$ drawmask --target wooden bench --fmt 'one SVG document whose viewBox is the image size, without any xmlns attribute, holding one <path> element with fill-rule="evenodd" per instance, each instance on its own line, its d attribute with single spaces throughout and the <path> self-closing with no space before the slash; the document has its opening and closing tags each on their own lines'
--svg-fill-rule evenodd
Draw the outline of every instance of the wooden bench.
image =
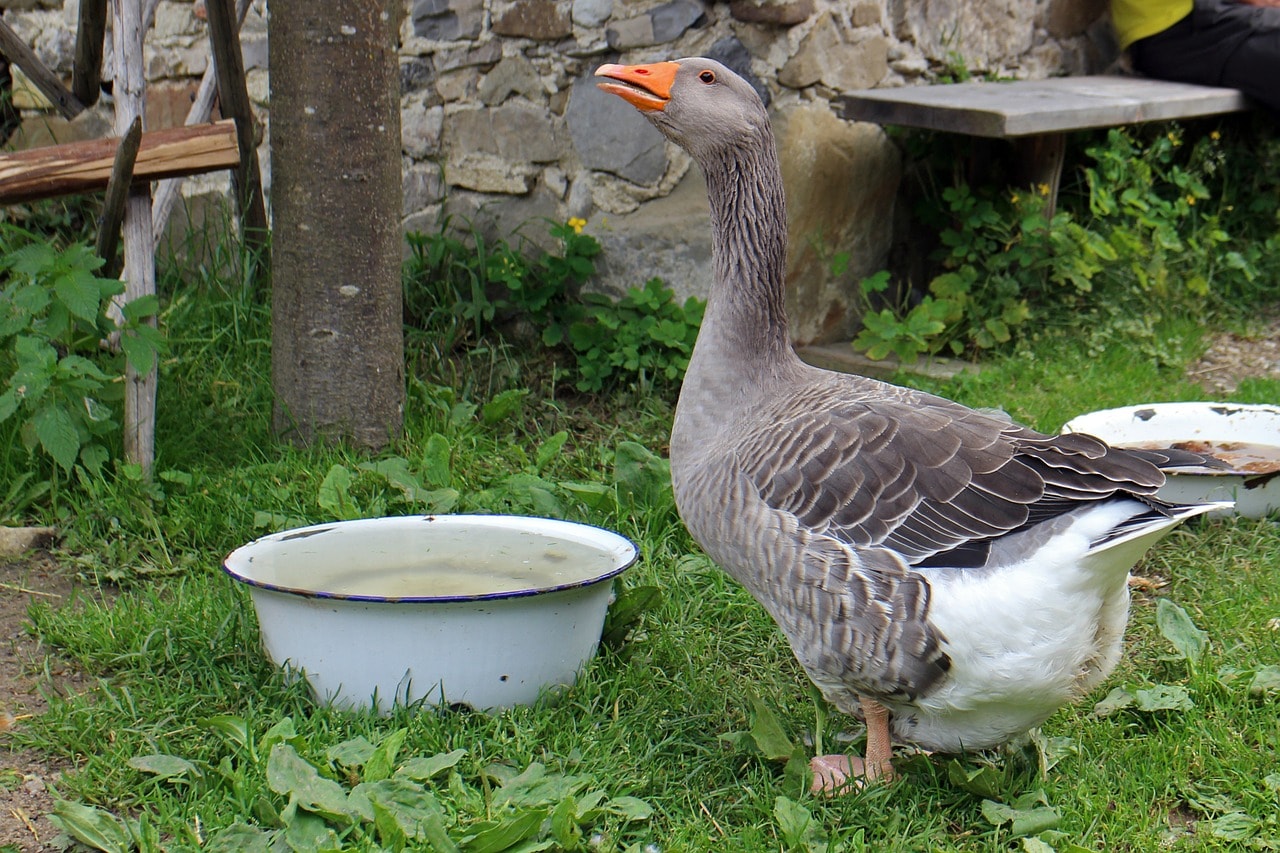
<svg viewBox="0 0 1280 853">
<path fill-rule="evenodd" d="M 1053 214 L 1064 161 L 1066 133 L 1073 131 L 1165 120 L 1211 116 L 1250 109 L 1250 101 L 1239 91 L 1127 76 L 1080 76 L 1031 81 L 959 83 L 862 90 L 838 96 L 834 101 L 839 115 L 845 119 L 963 134 L 990 139 L 1007 139 L 1014 143 L 1018 164 L 1017 179 L 1020 184 L 1048 187 L 1046 214 Z"/>
</svg>

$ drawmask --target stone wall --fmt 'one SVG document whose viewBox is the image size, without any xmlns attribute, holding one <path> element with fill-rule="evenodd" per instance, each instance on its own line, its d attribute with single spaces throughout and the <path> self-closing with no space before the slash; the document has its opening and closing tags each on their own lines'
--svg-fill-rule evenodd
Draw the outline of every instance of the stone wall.
<svg viewBox="0 0 1280 853">
<path fill-rule="evenodd" d="M 698 171 L 628 105 L 596 89 L 591 74 L 601 62 L 643 62 L 696 54 L 716 57 L 752 80 L 775 117 L 790 203 L 790 300 L 796 337 L 803 342 L 848 338 L 857 326 L 849 283 L 885 265 L 901 164 L 899 152 L 878 127 L 838 121 L 828 106 L 833 95 L 854 88 L 922 84 L 959 69 L 1028 78 L 1099 71 L 1115 56 L 1099 0 L 491 0 L 407 0 L 401 30 L 405 228 L 430 232 L 447 216 L 505 235 L 519 226 L 530 239 L 547 236 L 540 218 L 581 218 L 606 247 L 600 288 L 618 292 L 658 274 L 681 294 L 705 294 L 710 275 L 706 202 Z M 160 0 L 148 51 L 150 127 L 179 123 L 189 95 L 208 60 L 200 8 L 187 0 Z M 9 0 L 5 18 L 50 65 L 69 77 L 77 0 Z M 255 0 L 242 35 L 252 98 L 268 119 L 265 2 Z M 851 265 L 841 279 L 832 276 L 830 259 L 837 251 L 850 253 Z"/>
</svg>

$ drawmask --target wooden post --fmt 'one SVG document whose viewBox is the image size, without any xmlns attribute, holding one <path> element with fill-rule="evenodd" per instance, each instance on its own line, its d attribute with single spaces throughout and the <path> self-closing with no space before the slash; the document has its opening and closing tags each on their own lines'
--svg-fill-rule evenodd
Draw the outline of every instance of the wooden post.
<svg viewBox="0 0 1280 853">
<path fill-rule="evenodd" d="M 32 49 L 0 18 L 0 51 L 14 64 L 20 67 L 33 83 L 65 118 L 71 119 L 84 110 L 84 106 L 38 58 Z"/>
<path fill-rule="evenodd" d="M 104 200 L 104 208 L 96 245 L 97 253 L 105 262 L 99 273 L 104 277 L 112 277 L 116 274 L 117 248 L 125 207 L 131 188 L 135 165 L 142 134 L 141 117 L 135 117 L 127 134 L 121 139 L 114 161 Z"/>
<path fill-rule="evenodd" d="M 107 6 L 106 0 L 81 0 L 79 8 L 77 35 L 73 68 L 73 81 L 72 90 L 76 98 L 87 107 L 96 103 L 100 95 L 101 73 Z"/>
<path fill-rule="evenodd" d="M 252 108 L 248 94 L 234 7 L 231 0 L 206 0 L 212 49 L 217 77 L 220 103 L 223 115 L 235 119 L 240 149 L 241 163 L 235 177 L 235 186 L 240 209 L 244 245 L 257 271 L 266 271 L 269 261 L 267 250 L 268 227 L 257 155 Z"/>
<path fill-rule="evenodd" d="M 143 64 L 143 10 L 141 0 L 111 0 L 115 66 L 116 133 L 123 137 L 134 120 L 144 114 L 145 96 L 145 80 Z M 145 184 L 132 191 L 126 203 L 124 223 L 124 255 L 125 303 L 155 293 L 155 276 L 150 188 Z M 153 362 L 149 370 L 140 374 L 131 363 L 126 363 L 124 425 L 124 447 L 126 459 L 141 466 L 149 476 L 154 459 L 154 438 L 157 365 Z"/>
<path fill-rule="evenodd" d="M 153 199 L 153 234 L 157 248 L 163 238 L 172 209 L 177 199 L 182 183 L 181 177 L 162 180 L 156 187 Z M 184 123 L 187 127 L 207 123 L 212 113 L 212 108 L 217 91 L 216 61 L 210 63 L 203 76 L 196 95 Z M 237 29 L 242 26 L 250 4 L 250 0 L 237 0 L 236 17 Z"/>
</svg>

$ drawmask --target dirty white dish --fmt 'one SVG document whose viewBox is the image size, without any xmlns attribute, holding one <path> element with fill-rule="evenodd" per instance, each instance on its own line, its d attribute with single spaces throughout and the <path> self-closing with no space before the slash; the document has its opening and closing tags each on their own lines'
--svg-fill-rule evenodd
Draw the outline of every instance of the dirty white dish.
<svg viewBox="0 0 1280 853">
<path fill-rule="evenodd" d="M 595 652 L 612 592 L 612 579 L 637 561 L 637 548 L 621 535 L 590 526 L 551 519 L 511 516 L 443 515 L 376 518 L 316 525 L 269 535 L 236 549 L 223 561 L 226 572 L 249 587 L 266 653 L 274 662 L 302 672 L 318 700 L 343 708 L 388 711 L 393 703 L 466 704 L 478 709 L 498 709 L 534 703 L 545 690 L 570 685 Z"/>
<path fill-rule="evenodd" d="M 1115 446 L 1147 448 L 1178 447 L 1214 456 L 1230 466 L 1226 469 L 1194 469 L 1171 473 L 1157 495 L 1172 502 L 1235 501 L 1235 513 L 1247 517 L 1261 517 L 1280 509 L 1280 406 L 1207 402 L 1182 402 L 1138 405 L 1098 411 L 1076 417 L 1065 425 L 1062 431 L 1092 434 Z M 1230 515 L 1228 509 L 1213 514 Z"/>
</svg>

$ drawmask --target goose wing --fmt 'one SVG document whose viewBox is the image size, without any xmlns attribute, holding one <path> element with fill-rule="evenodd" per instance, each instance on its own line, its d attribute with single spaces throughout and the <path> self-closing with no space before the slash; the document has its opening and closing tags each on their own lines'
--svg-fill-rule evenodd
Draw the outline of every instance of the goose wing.
<svg viewBox="0 0 1280 853">
<path fill-rule="evenodd" d="M 972 566 L 984 563 L 991 539 L 1118 493 L 1150 496 L 1165 480 L 1154 458 L 1113 448 L 1086 434 L 1047 436 L 996 417 L 928 395 L 832 401 L 828 393 L 822 406 L 801 398 L 760 421 L 739 446 L 738 459 L 767 505 L 791 514 L 806 528 L 826 533 L 853 546 L 890 548 L 912 565 Z"/>
</svg>

